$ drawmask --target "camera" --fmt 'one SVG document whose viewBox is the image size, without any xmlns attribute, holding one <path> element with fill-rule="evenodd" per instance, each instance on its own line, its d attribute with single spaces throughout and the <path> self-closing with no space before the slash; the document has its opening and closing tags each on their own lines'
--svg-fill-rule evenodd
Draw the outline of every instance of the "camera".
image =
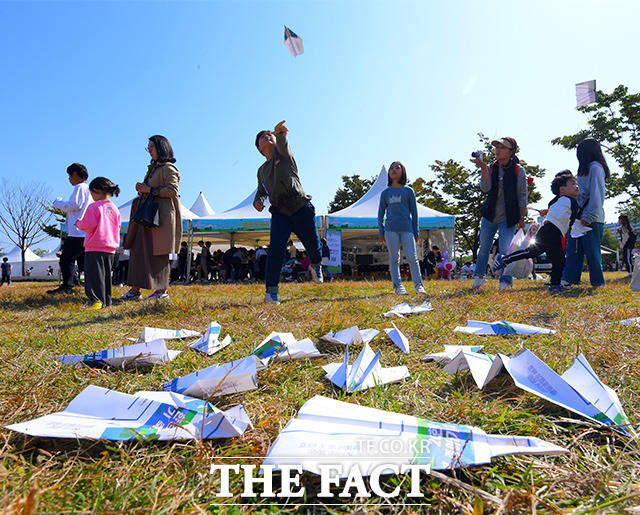
<svg viewBox="0 0 640 515">
<path fill-rule="evenodd" d="M 474 158 L 482 158 L 484 153 L 483 152 L 483 151 L 478 150 L 480 151 L 475 151 L 471 153 L 471 157 Z"/>
</svg>

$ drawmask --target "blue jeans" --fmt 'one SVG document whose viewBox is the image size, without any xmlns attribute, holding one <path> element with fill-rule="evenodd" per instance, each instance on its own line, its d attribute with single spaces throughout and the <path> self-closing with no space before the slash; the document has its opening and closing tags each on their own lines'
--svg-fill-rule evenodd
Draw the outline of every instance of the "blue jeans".
<svg viewBox="0 0 640 515">
<path fill-rule="evenodd" d="M 507 226 L 506 220 L 499 223 L 494 223 L 483 217 L 482 216 L 480 227 L 480 242 L 477 259 L 475 276 L 480 277 L 485 277 L 490 252 L 496 232 L 498 232 L 499 237 L 499 241 L 498 245 L 500 254 L 505 255 L 508 253 L 509 247 L 515 233 L 516 226 Z M 506 276 L 501 271 L 500 282 L 511 286 L 513 281 L 511 276 Z"/>
<path fill-rule="evenodd" d="M 385 231 L 385 238 L 390 257 L 389 268 L 394 288 L 398 287 L 401 283 L 399 264 L 400 258 L 400 246 L 401 244 L 409 265 L 413 282 L 417 286 L 422 284 L 422 278 L 416 252 L 415 241 L 413 233 L 409 232 L 399 232 Z"/>
<path fill-rule="evenodd" d="M 567 234 L 566 245 L 566 262 L 562 278 L 567 282 L 574 284 L 579 284 L 583 267 L 585 257 L 586 257 L 589 271 L 590 282 L 592 286 L 600 286 L 605 284 L 602 266 L 601 250 L 601 246 L 603 235 L 604 223 L 590 223 L 591 230 L 580 238 L 576 239 Z"/>
<path fill-rule="evenodd" d="M 315 224 L 315 207 L 309 202 L 308 204 L 289 216 L 274 211 L 271 218 L 270 241 L 267 257 L 265 276 L 266 290 L 270 293 L 277 293 L 280 276 L 284 260 L 286 248 L 292 232 L 296 235 L 303 245 L 310 259 L 311 265 L 317 265 L 321 263 L 321 244 Z"/>
</svg>

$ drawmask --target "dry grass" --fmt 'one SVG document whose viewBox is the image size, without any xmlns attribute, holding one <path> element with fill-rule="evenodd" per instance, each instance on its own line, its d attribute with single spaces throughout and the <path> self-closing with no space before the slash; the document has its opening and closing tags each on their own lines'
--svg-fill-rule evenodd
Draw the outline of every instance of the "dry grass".
<svg viewBox="0 0 640 515">
<path fill-rule="evenodd" d="M 411 498 L 344 500 L 344 506 L 275 505 L 268 499 L 250 499 L 252 512 L 354 511 L 413 512 L 429 510 L 443 512 L 580 512 L 620 511 L 640 503 L 638 444 L 607 429 L 596 428 L 563 409 L 516 388 L 507 377 L 500 376 L 480 392 L 466 373 L 455 377 L 419 360 L 426 353 L 442 350 L 443 344 L 477 342 L 477 338 L 451 333 L 454 326 L 468 319 L 504 319 L 554 327 L 556 336 L 482 338 L 488 351 L 514 352 L 525 345 L 562 373 L 580 351 L 584 353 L 603 381 L 615 389 L 634 424 L 640 401 L 637 330 L 610 323 L 614 320 L 639 315 L 640 304 L 620 274 L 610 274 L 607 287 L 594 291 L 583 286 L 562 297 L 549 297 L 542 283 L 519 282 L 511 293 L 498 293 L 494 282 L 477 295 L 469 292 L 470 281 L 426 284 L 435 312 L 395 322 L 411 341 L 412 353 L 404 356 L 382 333 L 374 342 L 385 366 L 408 365 L 410 380 L 346 397 L 325 380 L 320 365 L 339 358 L 339 349 L 319 343 L 318 347 L 329 355 L 321 361 L 276 364 L 259 374 L 259 389 L 218 399 L 216 405 L 223 409 L 242 402 L 256 428 L 231 441 L 126 443 L 32 439 L 0 429 L 0 506 L 10 512 L 32 511 L 165 512 L 220 511 L 219 502 L 239 502 L 239 498 L 217 500 L 218 483 L 208 473 L 211 460 L 236 456 L 263 456 L 281 429 L 307 399 L 318 394 L 429 419 L 476 425 L 490 433 L 534 435 L 570 449 L 570 454 L 558 457 L 507 457 L 495 459 L 491 465 L 463 469 L 424 480 L 422 505 L 411 505 Z M 338 282 L 322 285 L 284 285 L 281 306 L 263 306 L 261 285 L 173 287 L 169 303 L 122 303 L 107 312 L 93 313 L 82 311 L 82 295 L 56 300 L 43 297 L 46 284 L 26 283 L 0 290 L 0 425 L 5 425 L 60 410 L 82 389 L 92 383 L 130 393 L 142 389 L 158 389 L 163 382 L 217 362 L 244 357 L 272 330 L 291 331 L 298 338 L 309 336 L 315 341 L 329 330 L 355 325 L 381 329 L 390 325 L 380 314 L 398 301 L 385 282 Z M 86 352 L 121 344 L 127 336 L 137 336 L 144 325 L 202 330 L 216 319 L 235 342 L 213 358 L 186 351 L 175 361 L 146 373 L 93 370 L 65 367 L 51 360 L 51 355 Z M 313 492 L 318 479 L 305 473 L 306 490 Z M 246 512 L 248 507 L 225 506 L 225 512 Z M 170 347 L 186 350 L 186 342 L 175 342 Z M 241 485 L 236 481 L 231 490 L 240 493 Z M 403 480 L 391 478 L 389 488 Z"/>
</svg>

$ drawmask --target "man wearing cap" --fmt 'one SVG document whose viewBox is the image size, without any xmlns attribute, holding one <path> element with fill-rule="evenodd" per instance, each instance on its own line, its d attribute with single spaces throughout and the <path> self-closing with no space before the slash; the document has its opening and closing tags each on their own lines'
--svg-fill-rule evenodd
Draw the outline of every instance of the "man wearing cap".
<svg viewBox="0 0 640 515">
<path fill-rule="evenodd" d="M 485 274 L 492 242 L 497 231 L 499 238 L 499 252 L 503 255 L 508 254 L 508 249 L 517 227 L 524 228 L 524 219 L 527 212 L 527 180 L 524 168 L 519 165 L 519 160 L 516 155 L 519 150 L 516 140 L 510 137 L 505 137 L 491 142 L 495 149 L 496 162 L 489 166 L 479 156 L 475 160 L 475 164 L 481 168 L 481 178 L 480 185 L 482 192 L 488 194 L 481 211 L 480 240 L 473 289 L 481 287 L 486 281 Z M 512 278 L 501 273 L 500 280 L 500 290 L 512 287 Z"/>
<path fill-rule="evenodd" d="M 255 144 L 261 154 L 265 157 L 265 161 L 258 170 L 258 185 L 253 204 L 257 211 L 263 211 L 265 200 L 269 199 L 271 205 L 269 209 L 272 214 L 270 232 L 270 243 L 267 255 L 265 278 L 266 287 L 265 302 L 278 304 L 278 284 L 287 246 L 291 233 L 295 233 L 307 251 L 311 264 L 310 271 L 315 282 L 323 283 L 321 264 L 321 245 L 315 223 L 315 209 L 310 201 L 311 197 L 303 190 L 298 173 L 297 165 L 287 142 L 287 129 L 282 121 L 271 131 L 263 130 L 256 135 Z"/>
</svg>

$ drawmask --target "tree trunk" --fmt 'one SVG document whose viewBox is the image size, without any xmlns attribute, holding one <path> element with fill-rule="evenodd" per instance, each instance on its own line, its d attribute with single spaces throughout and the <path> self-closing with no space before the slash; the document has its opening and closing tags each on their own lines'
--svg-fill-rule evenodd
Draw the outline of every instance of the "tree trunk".
<svg viewBox="0 0 640 515">
<path fill-rule="evenodd" d="M 24 246 L 21 246 L 21 257 L 22 271 L 21 273 L 22 277 L 25 277 L 26 273 L 26 269 L 25 258 L 26 250 Z"/>
</svg>

